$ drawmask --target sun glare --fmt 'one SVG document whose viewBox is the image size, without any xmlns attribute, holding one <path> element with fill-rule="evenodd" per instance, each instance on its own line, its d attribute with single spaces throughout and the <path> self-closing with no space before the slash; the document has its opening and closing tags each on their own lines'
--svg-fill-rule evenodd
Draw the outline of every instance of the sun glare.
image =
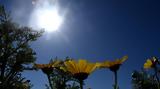
<svg viewBox="0 0 160 89">
<path fill-rule="evenodd" d="M 58 2 L 53 0 L 35 0 L 37 1 L 33 1 L 32 3 L 34 7 L 33 11 L 30 18 L 29 23 L 30 26 L 36 29 L 44 29 L 46 33 L 54 32 L 59 30 L 61 25 L 62 25 L 64 18 L 64 14 L 61 14 L 60 16 Z"/>
<path fill-rule="evenodd" d="M 57 10 L 55 9 L 51 9 L 47 8 L 49 9 L 42 9 L 40 10 L 38 15 L 37 18 L 38 21 L 37 22 L 38 27 L 46 29 L 44 30 L 48 32 L 57 31 L 60 26 L 62 22 L 62 17 L 60 16 L 59 15 Z"/>
</svg>

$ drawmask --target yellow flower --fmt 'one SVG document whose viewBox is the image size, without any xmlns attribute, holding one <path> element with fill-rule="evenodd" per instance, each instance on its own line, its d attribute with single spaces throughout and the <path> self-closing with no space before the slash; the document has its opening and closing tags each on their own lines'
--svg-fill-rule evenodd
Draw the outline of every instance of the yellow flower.
<svg viewBox="0 0 160 89">
<path fill-rule="evenodd" d="M 113 61 L 106 61 L 100 64 L 99 65 L 100 68 L 108 68 L 112 71 L 117 71 L 122 63 L 128 59 L 128 56 L 125 56 L 120 59 L 117 59 Z"/>
<path fill-rule="evenodd" d="M 145 61 L 143 68 L 144 66 L 144 69 L 154 68 L 156 65 L 157 60 L 154 56 L 152 59 L 147 59 L 146 63 Z"/>
<path fill-rule="evenodd" d="M 65 61 L 65 65 L 67 70 L 71 73 L 72 73 L 75 78 L 81 81 L 85 80 L 88 76 L 90 74 L 96 69 L 96 64 L 94 63 L 88 63 L 87 60 L 80 59 L 77 63 L 75 60 L 71 60 Z"/>
<path fill-rule="evenodd" d="M 62 62 L 63 61 L 55 60 L 54 61 L 48 64 L 34 64 L 34 67 L 38 69 L 42 69 L 42 71 L 46 74 L 51 74 L 53 70 L 53 68 L 57 68 L 61 66 Z"/>
</svg>

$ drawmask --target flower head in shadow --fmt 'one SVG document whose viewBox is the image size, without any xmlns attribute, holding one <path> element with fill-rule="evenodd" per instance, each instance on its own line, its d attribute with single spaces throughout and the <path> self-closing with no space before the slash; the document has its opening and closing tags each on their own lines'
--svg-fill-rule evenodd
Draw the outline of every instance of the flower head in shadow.
<svg viewBox="0 0 160 89">
<path fill-rule="evenodd" d="M 36 69 L 40 69 L 44 72 L 43 73 L 47 74 L 47 75 L 52 73 L 53 69 L 56 68 L 60 67 L 62 63 L 62 61 L 58 60 L 54 60 L 54 61 L 48 64 L 34 64 L 34 66 Z"/>
<path fill-rule="evenodd" d="M 109 68 L 114 74 L 114 82 L 115 80 L 114 86 L 113 84 L 114 89 L 119 89 L 118 83 L 117 72 L 124 61 L 125 62 L 128 58 L 128 56 L 125 56 L 120 59 L 117 59 L 113 61 L 106 61 L 102 63 L 98 63 L 98 65 L 96 65 L 100 68 Z"/>
<path fill-rule="evenodd" d="M 116 71 L 120 69 L 119 68 L 122 64 L 124 62 L 128 59 L 128 56 L 125 56 L 120 59 L 117 59 L 113 61 L 108 61 L 108 60 L 102 63 L 99 63 L 99 68 L 108 68 L 112 71 Z"/>
<path fill-rule="evenodd" d="M 75 78 L 79 80 L 80 84 L 80 88 L 83 89 L 83 81 L 88 78 L 88 74 L 89 75 L 95 70 L 97 66 L 96 67 L 96 63 L 90 63 L 86 60 L 80 59 L 78 62 L 74 60 L 69 60 L 65 61 L 66 70 L 70 72 L 73 76 Z"/>
<path fill-rule="evenodd" d="M 65 64 L 67 71 L 71 72 L 74 76 L 76 78 L 79 80 L 83 80 L 87 78 L 89 74 L 91 74 L 96 68 L 96 64 L 95 63 L 91 63 L 87 62 L 87 60 L 80 59 L 77 63 L 75 60 L 71 60 L 65 61 Z"/>
</svg>

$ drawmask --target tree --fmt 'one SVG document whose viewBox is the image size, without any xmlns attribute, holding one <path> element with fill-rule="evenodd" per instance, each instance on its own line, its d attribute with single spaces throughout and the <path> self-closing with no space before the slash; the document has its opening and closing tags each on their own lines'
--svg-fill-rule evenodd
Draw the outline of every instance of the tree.
<svg viewBox="0 0 160 89">
<path fill-rule="evenodd" d="M 22 71 L 26 68 L 24 67 L 29 64 L 34 62 L 36 58 L 36 54 L 32 49 L 29 44 L 30 44 L 30 42 L 37 40 L 37 38 L 41 36 L 43 32 L 44 31 L 36 31 L 31 28 L 27 27 L 20 26 L 12 21 L 9 15 L 6 11 L 4 7 L 5 6 L 0 6 L 0 89 L 11 89 L 12 86 L 12 89 L 19 87 L 17 84 L 22 85 L 24 85 L 25 81 L 24 78 L 23 78 L 20 76 Z M 20 89 L 25 89 L 23 88 L 17 88 Z"/>
</svg>

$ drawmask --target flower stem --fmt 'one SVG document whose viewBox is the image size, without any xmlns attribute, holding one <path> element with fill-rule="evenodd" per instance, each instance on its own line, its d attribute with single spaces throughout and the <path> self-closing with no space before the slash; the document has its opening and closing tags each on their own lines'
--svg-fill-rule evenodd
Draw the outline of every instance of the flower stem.
<svg viewBox="0 0 160 89">
<path fill-rule="evenodd" d="M 83 89 L 83 80 L 80 80 L 80 89 Z"/>
<path fill-rule="evenodd" d="M 158 84 L 157 85 L 158 89 L 160 88 L 159 85 L 160 87 L 160 83 L 158 75 L 157 67 L 154 68 L 155 74 L 155 76 Z"/>
<path fill-rule="evenodd" d="M 117 71 L 114 71 L 115 80 L 114 89 L 118 89 L 118 85 L 117 76 Z"/>
<path fill-rule="evenodd" d="M 54 89 L 53 88 L 50 77 L 47 73 L 47 75 L 48 79 L 50 87 L 52 88 L 50 89 Z"/>
</svg>

